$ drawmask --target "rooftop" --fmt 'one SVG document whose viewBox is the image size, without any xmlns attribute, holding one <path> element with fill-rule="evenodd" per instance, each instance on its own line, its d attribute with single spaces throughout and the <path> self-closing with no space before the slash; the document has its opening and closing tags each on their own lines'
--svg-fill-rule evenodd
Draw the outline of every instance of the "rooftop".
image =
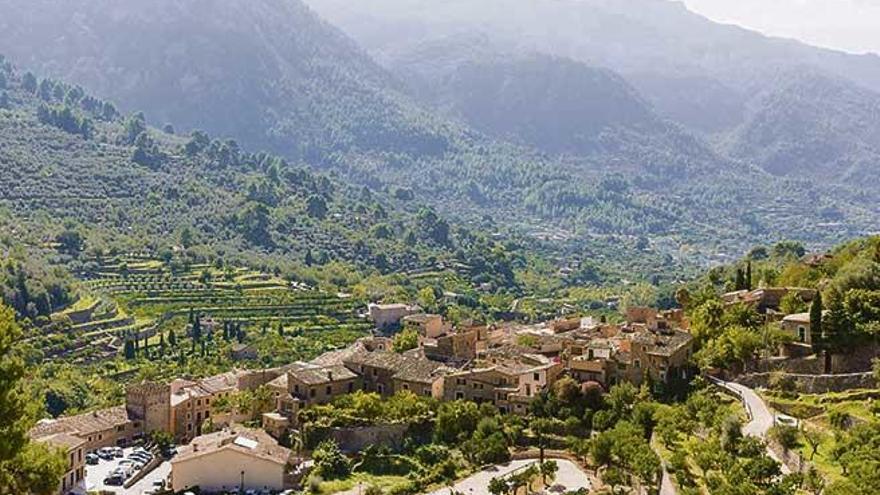
<svg viewBox="0 0 880 495">
<path fill-rule="evenodd" d="M 393 377 L 404 381 L 430 383 L 438 376 L 451 370 L 443 364 L 422 357 L 411 355 L 406 355 L 385 351 L 376 351 L 352 355 L 345 363 L 350 366 L 367 366 L 384 369 L 393 372 Z"/>
<path fill-rule="evenodd" d="M 31 438 L 40 438 L 62 433 L 81 436 L 113 429 L 129 422 L 128 414 L 125 405 L 120 405 L 87 413 L 47 420 L 40 420 L 30 431 Z"/>
<path fill-rule="evenodd" d="M 63 448 L 69 451 L 79 447 L 87 443 L 84 439 L 76 437 L 66 433 L 59 433 L 35 439 L 37 441 L 43 443 L 48 443 L 57 447 Z"/>
<path fill-rule="evenodd" d="M 291 451 L 281 446 L 270 436 L 262 430 L 246 428 L 237 424 L 220 431 L 196 437 L 190 444 L 179 447 L 178 455 L 171 460 L 172 464 L 183 462 L 226 449 L 233 450 L 248 455 L 271 461 L 285 466 L 290 458 Z"/>
<path fill-rule="evenodd" d="M 343 365 L 332 365 L 325 367 L 309 367 L 290 371 L 288 376 L 308 385 L 318 385 L 347 380 L 355 379 L 358 375 L 354 373 Z"/>
</svg>

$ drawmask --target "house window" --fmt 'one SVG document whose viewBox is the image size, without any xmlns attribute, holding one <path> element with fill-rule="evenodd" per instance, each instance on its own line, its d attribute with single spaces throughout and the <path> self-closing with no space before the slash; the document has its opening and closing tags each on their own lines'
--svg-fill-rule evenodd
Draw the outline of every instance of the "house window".
<svg viewBox="0 0 880 495">
<path fill-rule="evenodd" d="M 806 328 L 803 326 L 799 326 L 798 329 L 798 338 L 800 342 L 805 342 L 806 340 Z"/>
<path fill-rule="evenodd" d="M 377 387 L 377 391 L 379 394 L 383 394 L 384 392 L 384 387 L 382 384 L 378 384 Z"/>
<path fill-rule="evenodd" d="M 295 384 L 294 387 L 294 391 L 295 393 L 299 393 L 299 385 Z"/>
<path fill-rule="evenodd" d="M 641 367 L 641 365 L 640 360 L 635 360 L 634 362 L 634 366 L 636 369 L 640 369 Z"/>
<path fill-rule="evenodd" d="M 458 391 L 457 393 L 456 391 L 456 400 L 461 400 L 465 397 L 464 396 L 463 392 Z"/>
<path fill-rule="evenodd" d="M 402 385 L 402 389 L 405 390 L 409 390 L 409 385 L 405 383 L 403 384 Z"/>
<path fill-rule="evenodd" d="M 332 395 L 332 386 L 328 385 L 327 387 L 326 385 L 326 395 Z"/>
<path fill-rule="evenodd" d="M 432 395 L 432 391 L 431 390 L 426 388 L 426 389 L 423 390 L 423 395 L 427 397 L 429 397 Z"/>
<path fill-rule="evenodd" d="M 316 397 L 316 390 L 315 388 L 311 388 L 310 391 L 310 397 L 312 398 Z"/>
<path fill-rule="evenodd" d="M 372 375 L 375 377 L 378 376 L 378 369 L 376 368 L 375 367 L 372 371 Z"/>
<path fill-rule="evenodd" d="M 540 381 L 540 377 L 539 373 L 534 373 L 533 376 L 534 381 Z"/>
<path fill-rule="evenodd" d="M 347 386 L 348 393 L 352 393 L 353 391 L 353 382 L 349 382 Z"/>
</svg>

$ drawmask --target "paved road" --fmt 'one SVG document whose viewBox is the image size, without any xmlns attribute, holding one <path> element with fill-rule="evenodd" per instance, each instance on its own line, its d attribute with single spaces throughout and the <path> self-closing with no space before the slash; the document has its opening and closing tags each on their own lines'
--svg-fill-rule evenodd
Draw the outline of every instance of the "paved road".
<svg viewBox="0 0 880 495">
<path fill-rule="evenodd" d="M 488 486 L 490 478 L 504 476 L 527 467 L 538 462 L 535 458 L 526 460 L 514 460 L 507 464 L 495 466 L 477 473 L 456 483 L 452 490 L 468 495 L 489 495 Z M 582 487 L 590 490 L 591 484 L 586 474 L 576 465 L 572 462 L 564 459 L 548 459 L 556 462 L 559 468 L 556 477 L 553 482 L 554 490 L 557 485 L 563 487 L 559 492 L 575 490 Z M 449 495 L 449 488 L 442 488 L 431 493 L 428 495 Z"/>
<path fill-rule="evenodd" d="M 662 468 L 662 475 L 660 487 L 659 495 L 676 495 L 677 493 L 675 487 L 667 470 L 664 462 Z"/>
<path fill-rule="evenodd" d="M 744 405 L 751 419 L 742 429 L 744 434 L 760 438 L 766 440 L 768 430 L 774 425 L 774 416 L 762 398 L 752 389 L 743 385 L 714 378 L 709 379 L 717 385 L 732 391 L 741 397 Z M 788 468 L 768 446 L 767 452 L 769 456 L 779 462 L 783 473 L 791 473 Z"/>
</svg>

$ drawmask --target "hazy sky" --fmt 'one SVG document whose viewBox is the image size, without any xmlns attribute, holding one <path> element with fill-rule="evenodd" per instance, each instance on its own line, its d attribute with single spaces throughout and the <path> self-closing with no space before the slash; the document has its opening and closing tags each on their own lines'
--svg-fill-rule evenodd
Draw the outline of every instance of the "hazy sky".
<svg viewBox="0 0 880 495">
<path fill-rule="evenodd" d="M 716 21 L 736 24 L 771 35 L 793 38 L 815 45 L 844 50 L 857 53 L 872 52 L 880 54 L 880 0 L 682 0 L 690 9 Z"/>
</svg>

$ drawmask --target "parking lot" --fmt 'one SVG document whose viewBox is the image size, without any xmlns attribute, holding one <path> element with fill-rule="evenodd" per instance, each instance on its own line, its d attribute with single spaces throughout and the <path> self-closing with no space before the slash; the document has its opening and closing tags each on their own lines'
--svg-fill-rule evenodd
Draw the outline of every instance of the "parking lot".
<svg viewBox="0 0 880 495">
<path fill-rule="evenodd" d="M 170 472 L 171 466 L 167 460 L 163 461 L 160 465 L 131 487 L 126 489 L 122 486 L 113 486 L 104 484 L 104 480 L 119 464 L 125 458 L 115 458 L 110 460 L 100 459 L 97 465 L 86 465 L 86 482 L 88 491 L 101 491 L 110 492 L 120 495 L 142 495 L 147 491 L 154 488 L 153 483 L 158 480 L 166 480 Z M 126 458 L 133 450 L 133 448 L 125 448 L 123 451 Z"/>
</svg>

